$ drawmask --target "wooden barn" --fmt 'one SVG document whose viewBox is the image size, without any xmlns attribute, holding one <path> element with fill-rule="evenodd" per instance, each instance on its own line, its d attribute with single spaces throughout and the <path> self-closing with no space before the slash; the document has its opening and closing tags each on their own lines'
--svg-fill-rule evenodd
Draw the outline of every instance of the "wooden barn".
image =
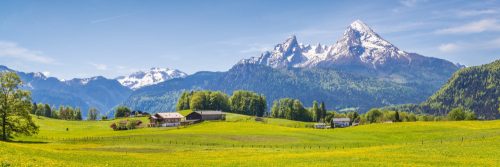
<svg viewBox="0 0 500 167">
<path fill-rule="evenodd" d="M 181 122 L 181 120 L 185 117 L 180 114 L 176 112 L 165 112 L 163 113 L 157 113 L 151 116 L 150 119 L 150 126 L 153 127 L 162 127 L 179 126 Z"/>
<path fill-rule="evenodd" d="M 224 113 L 220 111 L 195 111 L 193 112 L 192 112 L 186 116 L 186 120 L 197 120 L 201 121 L 208 120 L 225 120 L 225 113 Z"/>
</svg>

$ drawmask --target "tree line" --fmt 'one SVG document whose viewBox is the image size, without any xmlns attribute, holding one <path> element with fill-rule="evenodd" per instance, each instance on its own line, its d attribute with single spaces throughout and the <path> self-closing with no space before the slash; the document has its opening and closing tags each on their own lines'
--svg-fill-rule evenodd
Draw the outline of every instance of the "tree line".
<svg viewBox="0 0 500 167">
<path fill-rule="evenodd" d="M 254 92 L 241 90 L 234 91 L 230 97 L 226 94 L 222 92 L 218 91 L 212 91 L 205 90 L 201 91 L 186 91 L 182 93 L 177 103 L 176 108 L 178 111 L 183 110 L 216 110 L 241 114 L 248 115 L 258 116 L 260 117 L 265 115 L 267 105 L 266 97 L 260 94 Z"/>
<path fill-rule="evenodd" d="M 48 104 L 36 103 L 36 102 L 32 104 L 31 114 L 38 116 L 42 116 L 50 118 L 66 120 L 82 120 L 82 113 L 80 109 L 81 108 L 74 108 L 70 106 L 61 106 L 57 109 L 54 107 L 52 107 Z"/>
<path fill-rule="evenodd" d="M 270 116 L 274 118 L 282 118 L 292 120 L 302 121 L 306 121 L 310 122 L 313 121 L 317 122 L 324 121 L 327 114 L 326 107 L 323 101 L 318 107 L 318 102 L 316 101 L 313 102 L 313 107 L 309 109 L 306 109 L 301 102 L 297 99 L 286 98 L 282 98 L 273 102 L 273 106 L 271 108 L 271 112 Z"/>
</svg>

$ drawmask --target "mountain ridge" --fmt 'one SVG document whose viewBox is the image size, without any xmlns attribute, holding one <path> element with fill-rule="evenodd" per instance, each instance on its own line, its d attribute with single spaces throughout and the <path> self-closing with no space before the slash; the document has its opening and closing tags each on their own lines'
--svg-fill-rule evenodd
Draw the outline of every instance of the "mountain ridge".
<svg viewBox="0 0 500 167">
<path fill-rule="evenodd" d="M 253 57 L 241 60 L 237 64 L 243 64 L 247 63 L 254 64 L 261 64 L 277 68 L 295 67 L 300 68 L 310 68 L 314 67 L 331 68 L 347 66 L 357 66 L 363 68 L 369 68 L 373 69 L 386 68 L 389 66 L 406 66 L 418 62 L 412 62 L 415 60 L 430 58 L 414 53 L 405 52 L 392 44 L 373 31 L 368 25 L 357 19 L 347 27 L 342 36 L 335 44 L 329 46 L 318 44 L 315 46 L 299 44 L 295 35 L 293 35 L 280 44 L 275 45 L 273 50 L 264 52 L 258 57 Z M 450 66 L 461 67 L 450 62 Z M 440 60 L 447 61 L 442 59 Z"/>
</svg>

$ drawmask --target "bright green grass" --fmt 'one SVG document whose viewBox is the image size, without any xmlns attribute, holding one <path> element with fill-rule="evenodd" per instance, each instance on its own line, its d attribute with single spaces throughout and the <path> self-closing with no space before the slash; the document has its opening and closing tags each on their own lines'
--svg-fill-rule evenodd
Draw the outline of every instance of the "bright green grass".
<svg viewBox="0 0 500 167">
<path fill-rule="evenodd" d="M 113 131 L 108 127 L 113 121 L 66 121 L 44 118 L 36 120 L 41 130 L 37 136 L 16 138 L 16 142 L 0 142 L 0 163 L 10 164 L 14 166 L 156 166 L 500 166 L 500 121 L 429 122 L 420 122 L 366 125 L 341 129 L 323 130 L 304 128 L 307 123 L 278 119 L 267 119 L 263 122 L 255 122 L 253 117 L 228 113 L 226 121 L 205 122 L 188 127 L 174 128 L 145 128 L 127 131 Z M 146 122 L 148 118 L 139 118 Z"/>
</svg>

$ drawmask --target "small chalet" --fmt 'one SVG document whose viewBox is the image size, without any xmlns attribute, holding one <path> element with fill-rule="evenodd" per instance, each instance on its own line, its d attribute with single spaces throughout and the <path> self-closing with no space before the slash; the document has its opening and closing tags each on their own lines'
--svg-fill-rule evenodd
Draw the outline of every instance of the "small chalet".
<svg viewBox="0 0 500 167">
<path fill-rule="evenodd" d="M 224 113 L 220 111 L 196 111 L 192 112 L 186 116 L 186 120 L 204 121 L 205 120 L 225 120 L 225 113 Z"/>
<path fill-rule="evenodd" d="M 331 123 L 331 127 L 334 128 L 341 128 L 350 126 L 350 118 L 333 118 Z"/>
<path fill-rule="evenodd" d="M 150 126 L 153 127 L 162 127 L 179 126 L 181 121 L 181 120 L 185 117 L 180 114 L 176 112 L 166 112 L 162 113 L 157 113 L 151 116 L 150 119 Z"/>
</svg>

